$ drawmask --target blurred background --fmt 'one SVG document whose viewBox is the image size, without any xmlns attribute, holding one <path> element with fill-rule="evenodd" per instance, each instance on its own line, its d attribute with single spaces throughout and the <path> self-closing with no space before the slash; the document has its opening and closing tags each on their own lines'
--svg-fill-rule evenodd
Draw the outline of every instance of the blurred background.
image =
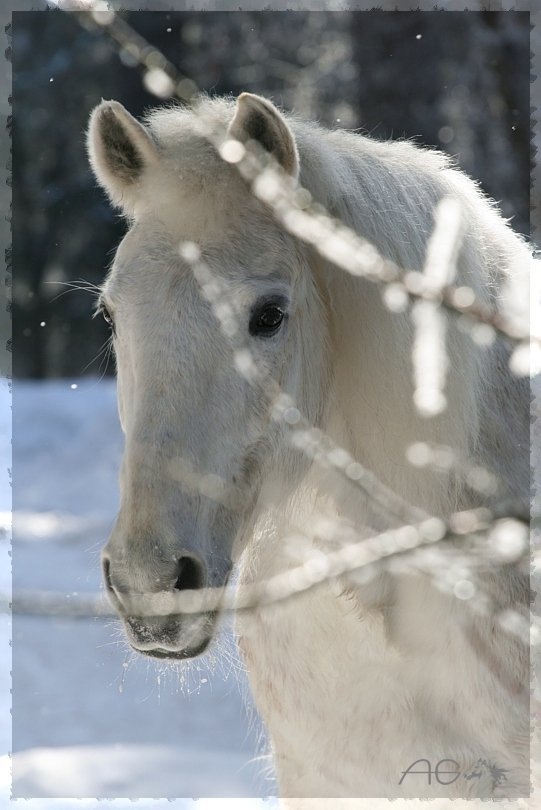
<svg viewBox="0 0 541 810">
<path fill-rule="evenodd" d="M 155 12 L 121 12 L 121 16 L 198 86 L 210 94 L 235 94 L 246 90 L 266 95 L 285 108 L 327 126 L 357 129 L 379 139 L 407 137 L 448 152 L 495 199 L 520 233 L 529 234 L 530 136 L 530 21 L 528 12 L 345 12 L 321 11 Z M 86 157 L 84 133 L 90 111 L 101 98 L 117 98 L 136 116 L 161 101 L 146 89 L 132 54 L 112 41 L 103 28 L 86 29 L 75 14 L 52 11 L 14 13 L 12 33 L 13 85 L 13 312 L 13 375 L 29 379 L 103 373 L 106 364 L 94 359 L 108 334 L 102 321 L 91 319 L 93 296 L 86 291 L 66 292 L 63 282 L 100 284 L 124 228 L 91 177 Z"/>
<path fill-rule="evenodd" d="M 216 652 L 181 670 L 168 670 L 128 653 L 117 624 L 88 615 L 76 620 L 39 609 L 39 593 L 48 592 L 65 605 L 100 592 L 99 550 L 108 536 L 118 505 L 116 477 L 123 444 L 115 406 L 114 366 L 99 355 L 109 332 L 101 319 L 92 319 L 94 296 L 86 287 L 101 284 L 125 227 L 91 177 L 85 150 L 85 131 L 90 111 L 103 98 L 119 99 L 135 116 L 164 101 L 149 92 L 130 49 L 119 47 L 90 18 L 51 9 L 14 13 L 9 31 L 13 76 L 12 164 L 13 368 L 14 589 L 28 609 L 13 616 L 13 742 L 13 759 L 0 761 L 0 790 L 8 795 L 8 765 L 12 764 L 15 797 L 273 796 L 275 788 L 259 723 L 248 698 L 244 675 L 227 627 Z M 527 236 L 530 228 L 530 14 L 522 11 L 430 12 L 358 11 L 214 11 L 215 3 L 205 12 L 120 11 L 120 16 L 202 90 L 212 94 L 255 92 L 328 127 L 355 129 L 379 139 L 407 137 L 447 152 L 496 199 L 517 230 Z M 8 459 L 10 427 L 8 386 L 0 384 L 0 452 Z M 0 489 L 0 525 L 9 526 L 10 492 L 7 481 Z M 9 590 L 8 531 L 0 538 L 7 565 L 0 567 L 0 590 Z M 9 666 L 0 699 L 4 717 L 9 713 Z M 235 809 L 256 807 L 247 799 L 235 798 Z M 55 797 L 46 807 L 69 807 Z M 8 641 L 8 629 L 1 614 L 0 630 Z"/>
</svg>

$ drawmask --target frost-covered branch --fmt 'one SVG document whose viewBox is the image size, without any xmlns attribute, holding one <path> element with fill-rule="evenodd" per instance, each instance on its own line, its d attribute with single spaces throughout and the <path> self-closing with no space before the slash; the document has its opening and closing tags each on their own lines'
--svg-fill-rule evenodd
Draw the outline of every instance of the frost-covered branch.
<svg viewBox="0 0 541 810">
<path fill-rule="evenodd" d="M 185 243 L 179 246 L 180 255 L 189 264 L 225 335 L 230 339 L 236 371 L 252 385 L 262 387 L 273 418 L 282 423 L 293 446 L 317 464 L 336 471 L 348 485 L 356 488 L 394 526 L 365 539 L 337 518 L 326 528 L 324 549 L 313 549 L 299 565 L 265 581 L 236 590 L 220 589 L 134 595 L 133 609 L 149 616 L 164 613 L 197 613 L 218 608 L 234 612 L 260 610 L 306 593 L 324 582 L 345 578 L 399 561 L 431 576 L 436 586 L 449 587 L 456 597 L 497 613 L 500 608 L 487 593 L 478 568 L 516 563 L 527 555 L 527 516 L 515 504 L 458 512 L 445 519 L 433 517 L 408 503 L 304 417 L 298 405 L 255 360 L 237 325 L 228 291 L 203 260 L 197 244 Z M 258 199 L 267 204 L 283 227 L 341 270 L 380 286 L 385 305 L 395 313 L 410 308 L 415 330 L 413 357 L 415 403 L 422 415 L 435 415 L 445 408 L 446 328 L 443 310 L 459 319 L 474 339 L 488 343 L 499 335 L 515 345 L 515 352 L 524 352 L 530 338 L 526 324 L 521 324 L 481 302 L 470 287 L 454 285 L 454 269 L 461 238 L 461 213 L 455 200 L 444 199 L 435 212 L 435 229 L 429 242 L 423 271 L 402 268 L 387 259 L 369 242 L 324 209 L 305 189 L 296 187 L 266 152 L 253 143 L 241 144 L 208 120 L 205 133 L 224 161 L 236 167 Z M 200 93 L 192 79 L 183 75 L 115 12 L 94 2 L 89 11 L 76 14 L 82 24 L 104 30 L 141 68 L 146 89 L 160 99 L 174 98 L 191 105 Z M 419 443 L 409 448 L 407 459 L 412 465 L 460 470 L 473 490 L 494 497 L 499 483 L 493 473 L 459 456 L 454 449 Z M 177 462 L 170 471 L 178 480 L 204 494 L 230 503 L 239 494 L 223 488 L 219 480 L 210 482 Z M 15 610 L 41 605 L 43 612 L 53 611 L 54 599 L 44 594 L 15 595 Z M 54 615 L 111 615 L 101 602 L 78 600 L 79 608 L 60 610 Z M 458 557 L 472 575 L 455 581 L 444 575 L 449 561 Z M 541 334 L 536 331 L 532 339 L 539 350 Z"/>
</svg>

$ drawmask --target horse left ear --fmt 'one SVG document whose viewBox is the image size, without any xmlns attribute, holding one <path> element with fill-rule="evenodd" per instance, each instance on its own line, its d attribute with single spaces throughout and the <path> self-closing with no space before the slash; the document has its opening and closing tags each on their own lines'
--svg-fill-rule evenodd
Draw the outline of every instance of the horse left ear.
<svg viewBox="0 0 541 810">
<path fill-rule="evenodd" d="M 233 138 L 243 143 L 250 140 L 256 141 L 275 158 L 286 173 L 297 179 L 299 171 L 299 162 L 298 153 L 293 134 L 284 117 L 272 103 L 257 95 L 249 93 L 242 93 L 237 100 L 237 105 L 234 117 L 228 129 L 228 134 Z"/>
</svg>

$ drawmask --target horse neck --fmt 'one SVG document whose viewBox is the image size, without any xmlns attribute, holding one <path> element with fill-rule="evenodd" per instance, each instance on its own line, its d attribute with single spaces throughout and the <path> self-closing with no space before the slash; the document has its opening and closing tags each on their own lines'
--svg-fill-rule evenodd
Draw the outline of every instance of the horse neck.
<svg viewBox="0 0 541 810">
<path fill-rule="evenodd" d="M 463 340 L 452 336 L 454 354 L 460 358 L 457 370 L 451 369 L 446 382 L 447 409 L 440 415 L 427 419 L 420 416 L 415 408 L 412 366 L 413 329 L 409 316 L 390 312 L 383 304 L 380 290 L 369 282 L 351 277 L 332 266 L 324 269 L 329 304 L 333 403 L 329 409 L 325 431 L 369 471 L 408 502 L 433 514 L 443 514 L 457 508 L 458 484 L 452 477 L 412 467 L 407 458 L 408 446 L 420 441 L 451 445 L 459 455 L 467 456 L 477 429 L 476 359 Z"/>
</svg>

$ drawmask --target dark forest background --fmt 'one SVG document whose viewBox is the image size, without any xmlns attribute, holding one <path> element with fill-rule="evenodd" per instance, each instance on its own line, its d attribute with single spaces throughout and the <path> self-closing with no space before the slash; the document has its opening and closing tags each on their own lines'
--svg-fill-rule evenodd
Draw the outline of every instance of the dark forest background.
<svg viewBox="0 0 541 810">
<path fill-rule="evenodd" d="M 445 150 L 498 201 L 518 232 L 529 235 L 530 135 L 530 24 L 528 12 L 235 12 L 122 12 L 123 18 L 203 90 L 212 94 L 236 93 L 247 90 L 272 97 L 275 102 L 330 127 L 356 128 L 379 139 L 413 137 L 419 142 Z M 20 377 L 50 377 L 100 373 L 100 360 L 92 361 L 109 334 L 101 319 L 92 319 L 93 296 L 87 291 L 62 287 L 65 282 L 101 283 L 124 228 L 122 221 L 112 212 L 90 173 L 85 152 L 85 129 L 90 111 L 103 98 L 117 98 L 136 116 L 161 101 L 146 90 L 130 52 L 119 50 L 102 29 L 91 30 L 81 25 L 77 15 L 51 10 L 13 13 L 12 33 L 13 89 L 13 374 Z"/>
</svg>

